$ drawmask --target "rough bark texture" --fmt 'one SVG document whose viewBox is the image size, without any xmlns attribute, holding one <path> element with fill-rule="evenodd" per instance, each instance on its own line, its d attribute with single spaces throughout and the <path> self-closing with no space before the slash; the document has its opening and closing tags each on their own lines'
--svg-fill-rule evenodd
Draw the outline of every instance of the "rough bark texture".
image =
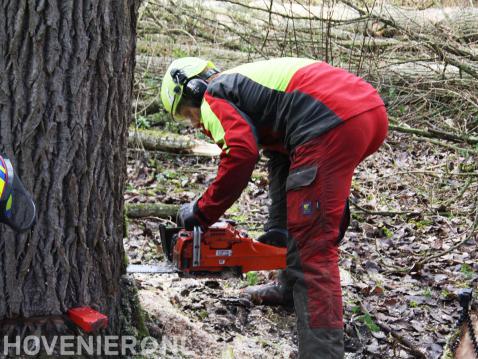
<svg viewBox="0 0 478 359">
<path fill-rule="evenodd" d="M 123 192 L 126 173 L 126 154 L 134 62 L 136 14 L 139 1 L 131 0 L 38 1 L 24 0 L 0 0 L 0 142 L 2 150 L 11 157 L 27 188 L 33 193 L 38 209 L 37 223 L 29 233 L 17 235 L 0 225 L 0 319 L 6 319 L 58 315 L 75 306 L 89 305 L 110 316 L 110 332 L 119 329 L 120 277 L 124 273 L 123 224 Z"/>
</svg>

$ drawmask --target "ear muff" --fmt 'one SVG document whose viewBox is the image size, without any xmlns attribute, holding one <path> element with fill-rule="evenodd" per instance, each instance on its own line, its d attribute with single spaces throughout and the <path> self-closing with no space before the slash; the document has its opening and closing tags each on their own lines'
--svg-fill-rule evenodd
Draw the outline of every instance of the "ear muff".
<svg viewBox="0 0 478 359">
<path fill-rule="evenodd" d="M 218 72 L 216 69 L 210 69 L 206 71 L 205 76 L 198 77 L 194 77 L 189 79 L 182 69 L 172 69 L 170 73 L 173 80 L 176 85 L 174 88 L 175 96 L 174 101 L 182 95 L 184 100 L 185 100 L 195 107 L 200 107 L 203 97 L 208 85 L 206 79 Z M 174 104 L 173 102 L 172 108 L 174 108 Z"/>
<path fill-rule="evenodd" d="M 184 88 L 184 97 L 191 101 L 194 106 L 198 107 L 200 106 L 208 85 L 206 81 L 200 78 L 194 78 L 187 82 Z"/>
</svg>

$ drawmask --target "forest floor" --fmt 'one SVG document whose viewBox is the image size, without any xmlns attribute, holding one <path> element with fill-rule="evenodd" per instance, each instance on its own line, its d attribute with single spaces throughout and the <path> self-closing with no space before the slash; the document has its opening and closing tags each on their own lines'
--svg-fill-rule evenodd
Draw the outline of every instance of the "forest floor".
<svg viewBox="0 0 478 359">
<path fill-rule="evenodd" d="M 469 234 L 475 223 L 473 194 L 477 189 L 477 183 L 473 182 L 476 165 L 474 158 L 425 142 L 418 142 L 408 135 L 392 133 L 378 152 L 364 161 L 358 168 L 354 177 L 351 196 L 356 205 L 352 206 L 352 222 L 341 248 L 341 270 L 348 358 L 414 358 L 413 350 L 421 350 L 427 358 L 440 358 L 450 331 L 454 330 L 460 311 L 456 295 L 461 288 L 475 286 L 478 280 L 477 238 Z M 259 272 L 245 275 L 241 278 L 229 275 L 201 278 L 153 274 L 134 274 L 150 334 L 163 339 L 162 358 L 297 358 L 297 339 L 294 313 L 282 307 L 254 306 L 241 296 L 241 290 L 250 285 L 266 283 L 274 279 L 275 272 Z M 131 151 L 129 155 L 127 202 L 156 202 L 180 204 L 191 201 L 205 189 L 215 176 L 218 160 L 159 152 Z M 253 237 L 260 235 L 267 216 L 267 176 L 265 161 L 261 159 L 248 186 L 237 203 L 224 216 L 233 219 Z M 159 244 L 158 225 L 169 221 L 150 217 L 129 221 L 125 247 L 131 264 L 154 264 L 166 261 Z M 465 185 L 456 179 L 470 176 Z"/>
</svg>

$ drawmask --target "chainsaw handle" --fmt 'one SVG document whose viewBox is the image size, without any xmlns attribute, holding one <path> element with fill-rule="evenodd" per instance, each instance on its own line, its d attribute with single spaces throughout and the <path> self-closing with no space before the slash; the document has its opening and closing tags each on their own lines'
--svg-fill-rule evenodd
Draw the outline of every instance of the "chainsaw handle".
<svg viewBox="0 0 478 359">
<path fill-rule="evenodd" d="M 201 230 L 200 226 L 195 226 L 193 229 L 193 267 L 197 267 L 200 266 L 201 258 Z"/>
</svg>

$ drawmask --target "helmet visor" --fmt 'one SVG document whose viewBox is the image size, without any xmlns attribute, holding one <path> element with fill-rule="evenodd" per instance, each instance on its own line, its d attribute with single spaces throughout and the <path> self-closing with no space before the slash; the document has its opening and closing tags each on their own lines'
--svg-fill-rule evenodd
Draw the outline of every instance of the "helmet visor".
<svg viewBox="0 0 478 359">
<path fill-rule="evenodd" d="M 186 120 L 186 118 L 180 114 L 181 106 L 181 100 L 180 95 L 176 95 L 174 99 L 172 105 L 172 109 L 171 114 L 174 120 L 180 122 L 182 122 Z"/>
</svg>

